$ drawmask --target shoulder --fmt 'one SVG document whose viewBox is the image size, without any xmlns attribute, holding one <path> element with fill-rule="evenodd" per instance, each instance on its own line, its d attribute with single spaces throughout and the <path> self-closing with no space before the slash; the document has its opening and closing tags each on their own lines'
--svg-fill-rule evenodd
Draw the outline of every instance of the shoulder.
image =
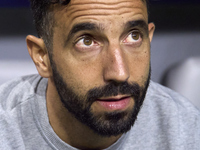
<svg viewBox="0 0 200 150">
<path fill-rule="evenodd" d="M 38 83 L 41 78 L 39 75 L 27 75 L 29 76 L 24 76 L 10 81 L 1 85 L 0 88 L 0 110 L 8 111 L 13 109 L 18 105 L 22 103 L 34 95 L 35 88 L 36 88 Z"/>
<path fill-rule="evenodd" d="M 32 99 L 36 87 L 37 87 L 38 82 L 42 79 L 39 75 L 28 75 L 30 76 L 26 76 L 18 78 L 3 84 L 0 87 L 0 140 L 0 149 L 26 149 L 24 148 L 22 132 L 21 128 L 22 128 L 21 124 L 23 123 L 23 119 L 29 119 L 25 116 L 28 116 L 29 111 L 31 111 L 29 106 L 27 102 Z"/>
<path fill-rule="evenodd" d="M 156 103 L 154 104 L 162 105 L 160 106 L 164 108 L 166 107 L 170 108 L 171 106 L 171 111 L 173 108 L 180 111 L 183 110 L 187 112 L 188 111 L 192 113 L 196 113 L 196 114 L 200 115 L 200 113 L 199 109 L 194 106 L 191 102 L 191 101 L 187 99 L 178 93 L 170 89 L 152 81 L 151 80 L 150 85 L 147 94 L 147 99 L 150 99 L 151 103 Z M 148 101 L 150 100 L 146 100 Z"/>
<path fill-rule="evenodd" d="M 144 101 L 143 106 L 132 129 L 131 130 L 127 140 L 127 144 L 128 148 L 126 149 L 151 149 L 153 144 L 155 149 L 199 149 L 200 145 L 200 113 L 198 109 L 190 103 L 190 101 L 185 98 L 172 90 L 161 85 L 151 81 Z M 132 144 L 134 140 L 135 144 Z"/>
<path fill-rule="evenodd" d="M 170 133 L 171 134 L 176 131 L 176 136 L 178 135 L 179 139 L 182 139 L 178 142 L 182 142 L 184 141 L 186 142 L 181 144 L 186 146 L 186 147 L 190 145 L 195 146 L 200 146 L 198 143 L 194 144 L 196 140 L 200 143 L 200 127 L 199 129 L 200 123 L 200 110 L 192 104 L 189 100 L 177 93 L 170 89 L 156 83 L 152 82 L 151 83 L 148 93 L 147 100 L 147 106 L 152 106 L 149 108 L 153 108 L 153 110 L 147 110 L 154 113 L 150 113 L 154 118 L 154 120 L 156 120 L 162 124 L 163 124 L 167 125 Z M 189 145 L 184 145 L 187 143 Z M 163 130 L 166 131 L 166 129 Z"/>
</svg>

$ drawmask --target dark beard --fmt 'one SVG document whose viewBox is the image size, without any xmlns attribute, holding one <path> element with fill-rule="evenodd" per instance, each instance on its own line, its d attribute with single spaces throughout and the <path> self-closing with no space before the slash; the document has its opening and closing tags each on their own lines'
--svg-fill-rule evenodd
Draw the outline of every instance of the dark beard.
<svg viewBox="0 0 200 150">
<path fill-rule="evenodd" d="M 130 84 L 127 82 L 118 83 L 113 81 L 106 85 L 102 87 L 93 88 L 88 91 L 86 95 L 83 96 L 75 93 L 71 87 L 68 87 L 67 83 L 63 80 L 62 76 L 58 72 L 56 66 L 52 59 L 50 58 L 53 72 L 53 78 L 57 91 L 64 106 L 75 118 L 92 129 L 93 131 L 102 136 L 116 136 L 125 133 L 130 130 L 134 123 L 136 119 L 144 100 L 149 83 L 150 79 L 150 71 L 149 76 L 143 88 L 136 83 L 132 83 Z M 117 96 L 118 94 L 125 95 L 131 95 L 134 99 L 134 107 L 130 110 L 122 111 L 104 112 L 100 114 L 93 114 L 91 110 L 91 105 L 98 99 L 102 97 Z"/>
</svg>

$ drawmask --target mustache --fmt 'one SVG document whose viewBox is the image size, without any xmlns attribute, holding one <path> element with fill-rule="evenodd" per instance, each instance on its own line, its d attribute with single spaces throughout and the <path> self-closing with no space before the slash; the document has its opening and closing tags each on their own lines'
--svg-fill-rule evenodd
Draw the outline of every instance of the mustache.
<svg viewBox="0 0 200 150">
<path fill-rule="evenodd" d="M 121 95 L 129 95 L 133 97 L 134 97 L 135 100 L 139 99 L 142 88 L 140 87 L 138 83 L 135 82 L 129 83 L 126 81 L 127 82 L 118 83 L 114 81 L 113 81 L 108 84 L 104 86 L 95 88 L 89 90 L 87 94 L 87 101 L 90 103 L 92 103 L 98 99 L 104 97 L 116 96 L 120 94 Z"/>
</svg>

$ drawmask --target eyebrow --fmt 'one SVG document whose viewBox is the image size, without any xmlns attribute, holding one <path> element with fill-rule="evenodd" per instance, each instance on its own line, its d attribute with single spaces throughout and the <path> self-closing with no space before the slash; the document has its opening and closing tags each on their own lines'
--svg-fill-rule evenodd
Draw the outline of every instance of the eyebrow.
<svg viewBox="0 0 200 150">
<path fill-rule="evenodd" d="M 93 23 L 87 22 L 83 22 L 85 23 L 79 23 L 74 25 L 70 31 L 67 37 L 67 39 L 65 43 L 66 43 L 77 33 L 81 31 L 89 30 L 87 31 L 94 30 L 103 30 L 101 29 L 100 28 L 100 27 Z"/>
<path fill-rule="evenodd" d="M 142 29 L 143 29 L 145 34 L 148 35 L 148 24 L 143 20 L 133 20 L 135 21 L 130 21 L 126 23 L 125 28 L 128 29 L 136 27 L 138 27 Z"/>
<path fill-rule="evenodd" d="M 73 35 L 80 31 L 87 30 L 92 30 L 97 29 L 99 28 L 95 25 L 97 24 L 92 23 L 84 22 L 86 23 L 81 23 L 74 25 L 69 34 L 69 35 Z"/>
<path fill-rule="evenodd" d="M 88 22 L 82 22 L 84 23 L 79 23 L 74 25 L 70 31 L 65 42 L 65 46 L 74 35 L 79 32 L 82 31 L 88 30 L 89 31 L 94 30 L 99 31 L 103 31 L 103 28 L 98 25 L 94 23 Z M 135 20 L 131 21 L 128 21 L 125 25 L 125 29 L 129 29 L 131 28 L 138 27 L 143 29 L 145 34 L 148 35 L 148 24 L 143 20 Z"/>
</svg>

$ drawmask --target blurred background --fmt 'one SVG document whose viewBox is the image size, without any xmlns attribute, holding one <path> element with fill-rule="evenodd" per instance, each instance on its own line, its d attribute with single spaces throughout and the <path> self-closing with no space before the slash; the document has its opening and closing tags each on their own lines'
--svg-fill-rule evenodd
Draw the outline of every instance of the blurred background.
<svg viewBox="0 0 200 150">
<path fill-rule="evenodd" d="M 192 100 L 191 101 L 200 108 L 200 99 L 196 97 L 200 97 L 200 16 L 200 0 L 149 0 L 149 21 L 155 23 L 156 29 L 151 46 L 151 52 L 152 80 L 158 82 L 175 90 Z M 0 84 L 17 77 L 28 74 L 37 73 L 34 65 L 27 51 L 25 40 L 26 35 L 31 34 L 36 35 L 36 34 L 32 20 L 31 12 L 29 8 L 29 4 L 28 0 L 1 0 L 0 3 Z M 185 94 L 188 92 L 189 90 L 189 94 Z"/>
</svg>

